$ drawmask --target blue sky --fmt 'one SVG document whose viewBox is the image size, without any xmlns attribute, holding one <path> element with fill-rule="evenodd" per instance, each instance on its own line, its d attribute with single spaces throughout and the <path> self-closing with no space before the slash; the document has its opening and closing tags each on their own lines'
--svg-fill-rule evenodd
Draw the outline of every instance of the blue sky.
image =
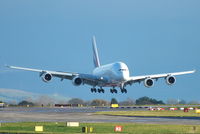
<svg viewBox="0 0 200 134">
<path fill-rule="evenodd" d="M 198 71 L 200 67 L 200 63 L 199 59 L 200 55 L 200 15 L 199 0 L 138 0 L 103 0 L 99 1 L 91 0 L 41 0 L 43 1 L 35 0 L 0 0 L 0 47 L 0 88 L 17 89 L 30 92 L 42 94 L 57 94 L 72 98 L 78 97 L 86 100 L 97 99 L 105 99 L 109 100 L 113 97 L 122 100 L 129 98 L 137 99 L 138 97 L 147 96 L 158 99 L 166 100 L 170 98 L 200 101 L 200 84 L 199 86 L 200 75 Z M 110 94 L 108 90 L 106 94 L 94 94 L 90 93 L 89 86 L 74 87 L 70 81 L 66 80 L 62 82 L 55 78 L 51 83 L 43 83 L 37 73 L 5 69 L 4 64 L 42 69 L 74 72 L 89 73 L 93 70 L 91 38 L 95 34 L 97 42 L 101 64 L 105 64 L 116 61 L 122 61 L 127 64 L 132 75 L 138 75 L 182 71 L 196 69 L 197 73 L 190 75 L 178 76 L 176 85 L 170 86 L 166 85 L 164 80 L 160 79 L 153 88 L 145 88 L 142 83 L 131 86 L 127 86 L 128 94 Z"/>
</svg>

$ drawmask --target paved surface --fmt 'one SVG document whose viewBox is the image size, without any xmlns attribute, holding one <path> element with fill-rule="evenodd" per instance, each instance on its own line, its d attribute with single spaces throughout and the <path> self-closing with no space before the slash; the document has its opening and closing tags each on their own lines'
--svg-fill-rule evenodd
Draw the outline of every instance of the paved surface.
<svg viewBox="0 0 200 134">
<path fill-rule="evenodd" d="M 144 117 L 138 117 L 118 116 L 117 116 L 95 115 L 94 113 L 98 111 L 108 111 L 119 110 L 121 109 L 100 108 L 4 108 L 0 109 L 0 122 L 19 122 L 28 121 L 33 122 L 31 121 L 38 122 L 49 122 L 47 121 L 62 122 L 74 121 L 83 122 L 128 122 L 136 123 L 157 124 L 183 124 L 200 125 L 200 119 L 198 118 L 193 118 L 189 119 L 179 118 L 176 119 L 172 118 L 158 118 L 150 117 L 152 118 Z M 125 110 L 144 110 L 146 109 L 141 109 L 135 108 L 137 109 L 122 109 Z"/>
</svg>

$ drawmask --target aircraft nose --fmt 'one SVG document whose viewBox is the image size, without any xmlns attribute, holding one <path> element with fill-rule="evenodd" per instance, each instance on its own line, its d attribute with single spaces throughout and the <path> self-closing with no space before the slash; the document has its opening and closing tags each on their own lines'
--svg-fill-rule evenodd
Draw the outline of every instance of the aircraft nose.
<svg viewBox="0 0 200 134">
<path fill-rule="evenodd" d="M 127 80 L 129 76 L 127 72 L 123 72 L 122 75 L 123 80 Z"/>
</svg>

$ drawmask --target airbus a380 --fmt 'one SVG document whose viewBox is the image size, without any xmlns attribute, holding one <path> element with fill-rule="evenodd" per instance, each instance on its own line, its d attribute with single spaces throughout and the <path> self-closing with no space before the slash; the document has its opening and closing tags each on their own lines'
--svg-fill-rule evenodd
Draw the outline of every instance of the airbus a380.
<svg viewBox="0 0 200 134">
<path fill-rule="evenodd" d="M 40 76 L 44 82 L 48 82 L 52 80 L 53 77 L 56 77 L 61 78 L 61 81 L 65 79 L 71 80 L 73 84 L 73 85 L 78 86 L 86 84 L 92 86 L 91 91 L 92 92 L 96 93 L 96 92 L 100 93 L 104 93 L 106 91 L 102 88 L 105 87 L 111 87 L 110 92 L 113 93 L 117 93 L 116 87 L 120 87 L 121 93 L 127 93 L 126 86 L 129 85 L 136 83 L 144 82 L 144 86 L 147 87 L 152 87 L 154 84 L 154 80 L 156 80 L 160 78 L 164 78 L 167 84 L 170 85 L 175 84 L 176 80 L 175 76 L 180 75 L 194 73 L 195 71 L 196 70 L 188 71 L 171 73 L 155 74 L 151 75 L 135 76 L 130 76 L 129 70 L 126 64 L 122 62 L 117 62 L 105 65 L 101 65 L 100 62 L 98 53 L 96 43 L 95 37 L 92 38 L 93 50 L 93 55 L 94 67 L 95 67 L 92 74 L 77 73 L 71 72 L 66 72 L 52 71 L 36 69 L 20 67 L 12 66 L 6 66 L 13 69 L 16 69 L 28 71 L 39 72 Z"/>
</svg>

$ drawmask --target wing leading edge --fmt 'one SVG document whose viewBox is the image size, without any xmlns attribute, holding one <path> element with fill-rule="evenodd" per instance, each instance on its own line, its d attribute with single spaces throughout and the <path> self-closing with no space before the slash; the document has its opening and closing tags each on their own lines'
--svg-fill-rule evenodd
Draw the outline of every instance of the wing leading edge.
<svg viewBox="0 0 200 134">
<path fill-rule="evenodd" d="M 49 73 L 53 76 L 58 77 L 63 79 L 63 78 L 67 79 L 71 79 L 69 80 L 73 79 L 74 76 L 78 75 L 78 73 L 64 72 L 52 71 L 44 70 L 29 68 L 20 67 L 12 66 L 7 66 L 8 68 L 22 70 L 26 71 L 39 72 L 41 74 L 45 73 Z"/>
<path fill-rule="evenodd" d="M 194 73 L 196 70 L 193 70 L 191 71 L 178 72 L 170 73 L 157 74 L 149 75 L 137 76 L 133 76 L 129 78 L 129 79 L 126 83 L 130 84 L 143 81 L 144 80 L 148 78 L 154 79 L 165 78 L 169 76 L 174 76 L 188 74 Z"/>
</svg>

